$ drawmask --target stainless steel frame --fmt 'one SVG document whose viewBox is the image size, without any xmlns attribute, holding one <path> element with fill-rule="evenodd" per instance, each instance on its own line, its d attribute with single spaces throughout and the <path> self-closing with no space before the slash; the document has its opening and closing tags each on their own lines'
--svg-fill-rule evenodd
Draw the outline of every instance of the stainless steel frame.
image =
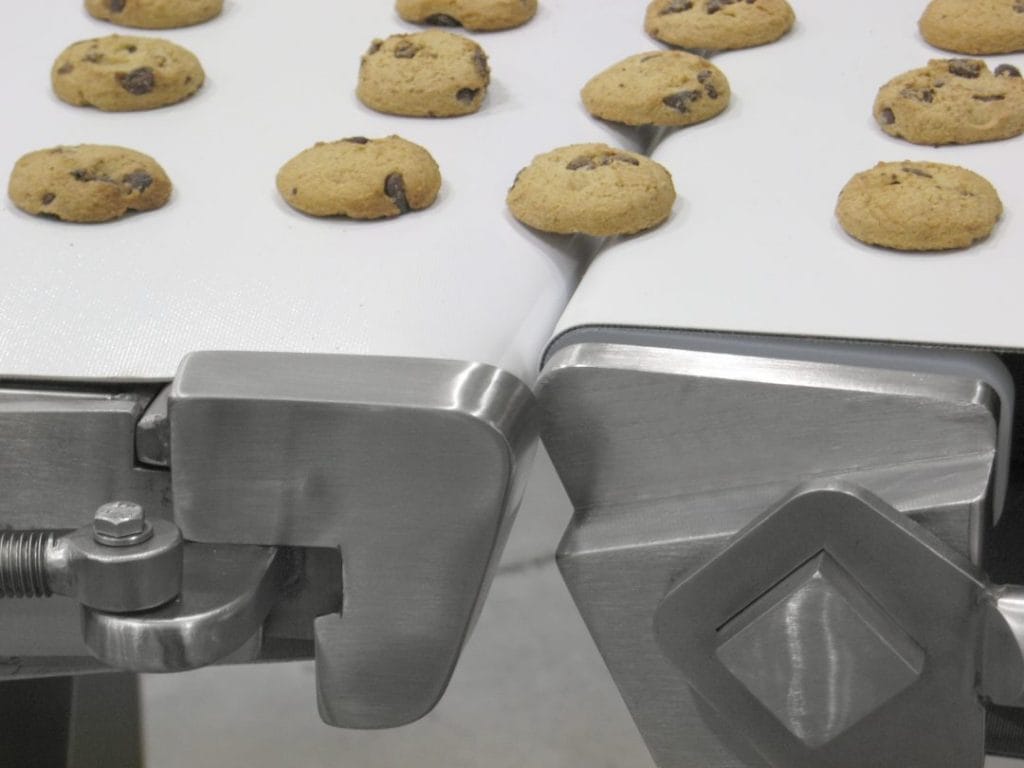
<svg viewBox="0 0 1024 768">
<path fill-rule="evenodd" d="M 182 599 L 152 611 L 124 615 L 83 609 L 70 600 L 0 600 L 0 673 L 22 677 L 120 668 L 168 671 L 211 663 L 315 656 L 321 716 L 332 725 L 367 728 L 402 725 L 427 713 L 441 696 L 483 600 L 520 499 L 537 434 L 534 399 L 525 384 L 487 365 L 438 360 L 253 353 L 198 353 L 185 358 L 172 385 L 0 382 L 0 527 L 65 530 L 87 524 L 97 506 L 114 499 L 142 504 L 150 518 L 176 522 L 186 537 Z"/>
<path fill-rule="evenodd" d="M 765 542 L 702 585 L 691 605 L 712 606 L 728 572 L 736 582 L 749 573 L 756 582 L 734 600 L 735 610 L 717 616 L 681 610 L 683 625 L 655 619 L 670 594 L 740 539 L 742 531 L 805 483 L 837 483 L 867 489 L 966 565 L 959 566 L 980 591 L 981 577 L 973 570 L 1006 481 L 999 454 L 1000 422 L 1008 407 L 997 361 L 964 355 L 952 365 L 935 365 L 935 353 L 894 350 L 888 368 L 884 350 L 850 349 L 849 362 L 831 348 L 816 361 L 813 345 L 803 344 L 799 354 L 760 353 L 742 340 L 718 339 L 691 349 L 599 342 L 600 329 L 582 341 L 570 334 L 550 355 L 539 383 L 542 435 L 577 512 L 558 552 L 563 577 L 659 767 L 863 766 L 867 757 L 855 744 L 903 739 L 888 763 L 884 748 L 871 752 L 871 766 L 938 764 L 924 741 L 961 744 L 951 765 L 980 765 L 984 755 L 982 691 L 974 686 L 982 635 L 964 628 L 983 620 L 973 613 L 948 641 L 960 651 L 956 661 L 922 639 L 919 626 L 879 605 L 878 589 L 862 589 L 866 576 L 842 555 L 816 559 L 827 543 L 807 544 L 808 557 L 789 562 Z M 778 703 L 784 676 L 769 659 L 758 665 L 748 657 L 778 646 L 779 621 L 810 630 L 815 621 L 851 638 L 849 645 L 820 645 L 807 662 L 825 676 L 833 662 L 851 675 L 840 685 L 809 685 L 789 693 L 811 698 L 793 713 Z M 890 722 L 875 715 L 890 701 L 922 703 L 927 693 L 920 670 L 935 668 L 970 687 L 971 696 L 943 713 L 946 739 L 909 725 L 895 734 Z M 746 692 L 747 709 L 717 707 L 698 670 L 715 668 Z M 677 631 L 725 633 L 735 641 L 679 657 L 687 645 Z M 915 589 L 944 592 L 924 574 Z M 871 578 L 885 582 L 883 561 L 870 568 Z M 784 614 L 785 606 L 805 605 L 804 613 Z M 740 609 L 755 602 L 762 607 L 746 615 Z M 847 697 L 841 704 L 822 700 L 827 695 Z M 844 743 L 831 754 L 824 747 Z"/>
</svg>

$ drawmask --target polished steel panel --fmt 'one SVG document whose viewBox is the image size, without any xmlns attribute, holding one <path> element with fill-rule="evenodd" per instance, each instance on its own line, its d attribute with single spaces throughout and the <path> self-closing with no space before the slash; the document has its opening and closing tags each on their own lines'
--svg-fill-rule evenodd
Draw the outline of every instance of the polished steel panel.
<svg viewBox="0 0 1024 768">
<path fill-rule="evenodd" d="M 483 597 L 521 495 L 521 467 L 528 462 L 536 429 L 532 395 L 518 379 L 488 365 L 413 359 L 240 353 L 197 353 L 184 359 L 169 399 L 175 517 L 190 540 L 341 548 L 344 573 L 344 602 L 341 612 L 319 617 L 315 628 L 319 701 L 323 718 L 331 724 L 356 727 L 396 726 L 415 719 L 429 711 L 442 694 Z"/>
<path fill-rule="evenodd" d="M 993 485 L 999 404 L 984 379 L 886 368 L 883 358 L 870 368 L 833 361 L 775 359 L 730 353 L 588 343 L 561 348 L 549 359 L 538 386 L 543 437 L 577 512 L 560 548 L 558 566 L 656 762 L 663 768 L 762 768 L 767 764 L 737 729 L 694 693 L 682 672 L 665 657 L 653 633 L 652 617 L 670 585 L 703 566 L 726 546 L 730 538 L 799 485 L 817 479 L 842 479 L 867 488 L 959 552 L 973 554 L 977 547 L 972 532 L 986 516 Z"/>
<path fill-rule="evenodd" d="M 683 672 L 689 684 L 769 765 L 779 768 L 904 768 L 909 765 L 981 766 L 984 760 L 984 709 L 976 685 L 977 646 L 983 634 L 985 585 L 971 564 L 893 508 L 860 489 L 840 483 L 802 489 L 750 523 L 718 556 L 671 588 L 655 614 L 655 633 L 666 657 Z M 821 569 L 832 586 L 845 582 L 847 609 L 836 618 L 819 612 L 833 604 L 821 601 L 789 619 L 789 643 L 744 643 L 745 650 L 772 652 L 761 671 L 753 659 L 721 658 L 722 638 L 737 615 L 771 594 L 770 585 L 799 590 Z M 789 665 L 791 676 L 775 676 L 773 665 Z M 766 627 L 757 621 L 748 626 L 765 638 Z M 799 639 L 819 640 L 808 650 Z M 742 664 L 740 678 L 729 662 Z"/>
</svg>

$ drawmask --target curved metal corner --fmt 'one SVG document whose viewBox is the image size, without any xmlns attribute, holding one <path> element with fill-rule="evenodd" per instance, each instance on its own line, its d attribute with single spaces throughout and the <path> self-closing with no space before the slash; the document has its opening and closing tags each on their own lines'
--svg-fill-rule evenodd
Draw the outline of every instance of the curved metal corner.
<svg viewBox="0 0 1024 768">
<path fill-rule="evenodd" d="M 522 481 L 538 432 L 534 397 L 522 382 L 500 369 L 478 363 L 408 358 L 237 353 L 204 353 L 187 357 L 175 381 L 169 406 L 176 515 L 185 535 L 197 541 L 339 548 L 342 555 L 344 591 L 340 612 L 315 619 L 315 637 L 318 701 L 322 718 L 331 725 L 364 729 L 403 725 L 428 713 L 443 693 L 478 612 L 522 494 Z"/>
</svg>

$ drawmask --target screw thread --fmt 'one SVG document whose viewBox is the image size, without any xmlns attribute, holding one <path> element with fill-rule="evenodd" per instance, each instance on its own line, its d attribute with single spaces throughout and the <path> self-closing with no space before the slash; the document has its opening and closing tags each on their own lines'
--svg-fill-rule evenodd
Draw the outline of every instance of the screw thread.
<svg viewBox="0 0 1024 768">
<path fill-rule="evenodd" d="M 0 598 L 26 598 L 49 597 L 52 593 L 47 579 L 46 554 L 53 540 L 53 533 L 42 531 L 1 531 L 0 536 Z"/>
</svg>

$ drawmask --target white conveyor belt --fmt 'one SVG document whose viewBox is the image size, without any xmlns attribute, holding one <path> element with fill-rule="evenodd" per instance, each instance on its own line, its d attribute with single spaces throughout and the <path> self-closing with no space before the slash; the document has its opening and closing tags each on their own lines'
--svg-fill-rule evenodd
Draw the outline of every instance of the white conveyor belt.
<svg viewBox="0 0 1024 768">
<path fill-rule="evenodd" d="M 533 21 L 517 30 L 473 36 L 489 53 L 494 80 L 481 113 L 454 119 L 413 119 L 376 114 L 354 97 L 360 57 L 373 38 L 420 29 L 399 20 L 391 2 L 228 0 L 222 18 L 188 29 L 147 32 L 182 44 L 200 56 L 209 80 L 195 97 L 179 105 L 147 112 L 109 113 L 66 105 L 52 94 L 48 76 L 53 59 L 73 40 L 132 31 L 89 18 L 80 2 L 22 3 L 6 8 L 0 31 L 0 70 L 5 72 L 4 114 L 0 128 L 0 169 L 5 177 L 19 156 L 34 149 L 83 142 L 121 144 L 153 155 L 176 184 L 171 203 L 162 210 L 101 225 L 74 225 L 26 215 L 5 198 L 0 206 L 0 376 L 157 379 L 171 378 L 183 354 L 202 349 L 378 354 L 470 360 L 494 364 L 531 381 L 542 349 L 582 270 L 580 242 L 542 239 L 510 219 L 503 200 L 516 172 L 536 154 L 566 143 L 620 140 L 614 130 L 588 117 L 579 104 L 578 89 L 592 74 L 620 57 L 655 46 L 645 38 L 632 3 L 547 2 Z M 316 141 L 398 133 L 434 153 L 445 180 L 435 207 L 391 221 L 367 223 L 309 218 L 286 207 L 275 190 L 275 173 L 286 160 Z"/>
<path fill-rule="evenodd" d="M 971 146 L 923 147 L 886 136 L 874 122 L 871 109 L 878 87 L 897 74 L 926 64 L 929 59 L 956 56 L 929 47 L 917 33 L 917 19 L 926 3 L 873 0 L 852 3 L 795 1 L 798 23 L 791 35 L 769 46 L 717 55 L 714 60 L 730 79 L 734 102 L 720 118 L 673 133 L 652 154 L 672 172 L 681 197 L 668 224 L 658 230 L 609 244 L 597 257 L 559 323 L 557 334 L 576 327 L 622 326 L 823 337 L 1019 349 L 1024 347 L 1020 298 L 1024 277 L 1024 138 Z M 998 189 L 1006 210 L 992 238 L 967 250 L 943 254 L 910 255 L 862 245 L 842 232 L 833 214 L 838 193 L 852 175 L 882 160 L 929 160 L 966 166 L 987 177 Z M 1024 55 L 987 58 L 990 68 L 1007 61 L 1024 70 Z"/>
</svg>

